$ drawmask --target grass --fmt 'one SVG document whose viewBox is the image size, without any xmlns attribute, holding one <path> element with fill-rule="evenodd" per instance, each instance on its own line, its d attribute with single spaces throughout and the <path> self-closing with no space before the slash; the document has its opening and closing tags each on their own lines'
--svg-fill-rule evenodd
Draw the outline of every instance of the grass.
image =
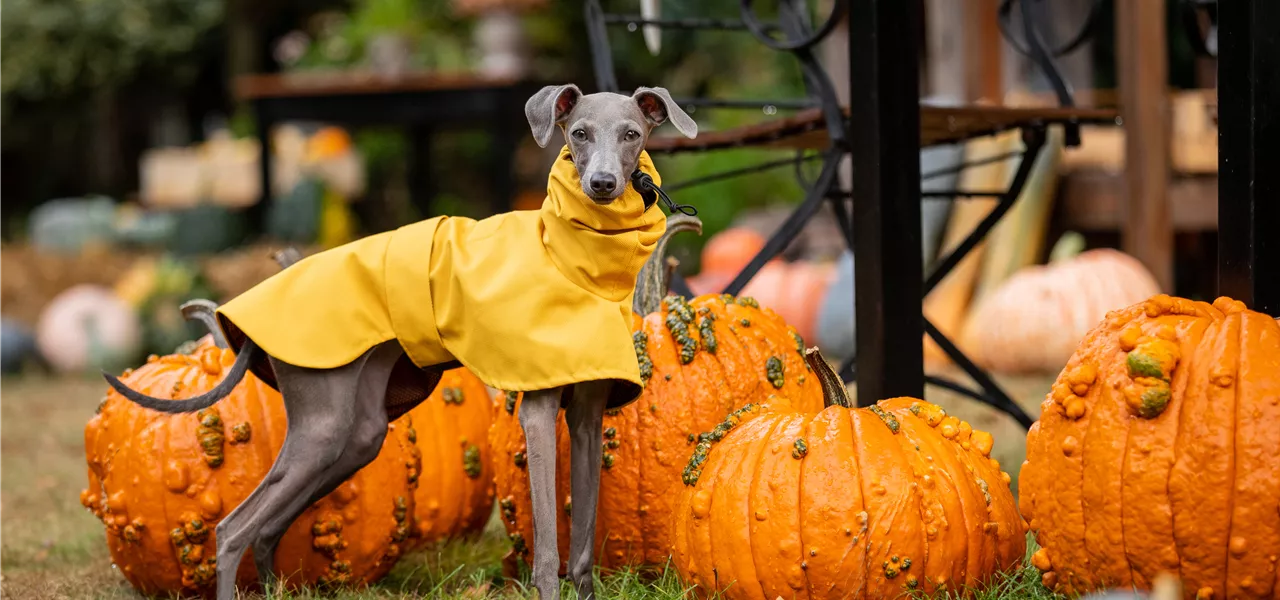
<svg viewBox="0 0 1280 600">
<path fill-rule="evenodd" d="M 86 484 L 82 431 L 102 395 L 101 380 L 27 377 L 4 380 L 0 417 L 3 428 L 0 443 L 0 598 L 23 600 L 85 599 L 106 600 L 141 598 L 112 567 L 101 523 L 79 505 L 78 494 Z M 477 539 L 446 544 L 405 557 L 388 577 L 368 588 L 324 594 L 306 590 L 288 593 L 277 590 L 265 597 L 292 600 L 388 600 L 395 599 L 494 600 L 532 597 L 526 573 L 514 580 L 503 577 L 500 561 L 509 544 L 496 517 Z M 597 597 L 645 600 L 673 600 L 693 597 L 672 569 L 640 572 L 628 571 L 597 578 Z M 1022 568 L 1008 573 L 972 596 L 980 600 L 1059 599 L 1039 585 L 1039 575 L 1025 560 Z M 575 595 L 566 582 L 562 596 L 574 600 Z"/>
</svg>

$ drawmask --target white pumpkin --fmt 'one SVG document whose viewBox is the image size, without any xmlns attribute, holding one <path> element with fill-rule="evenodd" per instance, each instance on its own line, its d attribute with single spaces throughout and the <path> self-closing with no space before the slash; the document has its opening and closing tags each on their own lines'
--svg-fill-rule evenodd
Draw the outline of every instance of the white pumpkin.
<svg viewBox="0 0 1280 600">
<path fill-rule="evenodd" d="M 141 349 L 141 335 L 138 317 L 131 307 L 108 288 L 82 283 L 63 291 L 45 307 L 38 321 L 36 333 L 36 344 L 41 353 L 55 369 L 61 372 L 78 372 L 90 369 L 104 369 L 117 372 L 121 366 L 130 364 Z"/>
<path fill-rule="evenodd" d="M 1052 373 L 1062 369 L 1084 336 L 1102 321 L 1109 311 L 1124 308 L 1160 293 L 1159 285 L 1150 273 L 1137 259 L 1115 249 L 1094 249 L 1075 255 L 1070 246 L 1083 246 L 1082 238 L 1072 236 L 1062 239 L 1054 250 L 1054 260 L 1049 264 L 1022 269 L 989 294 L 979 299 L 964 328 L 960 346 L 978 364 L 993 371 L 1005 373 Z"/>
</svg>

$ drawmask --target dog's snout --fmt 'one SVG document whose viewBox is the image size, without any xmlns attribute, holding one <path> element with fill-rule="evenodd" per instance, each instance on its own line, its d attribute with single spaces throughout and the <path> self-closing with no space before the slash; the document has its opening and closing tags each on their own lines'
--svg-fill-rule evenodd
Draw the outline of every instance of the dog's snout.
<svg viewBox="0 0 1280 600">
<path fill-rule="evenodd" d="M 613 193 L 617 186 L 617 179 L 611 174 L 598 172 L 591 175 L 589 182 L 592 191 L 597 194 L 609 194 Z"/>
</svg>

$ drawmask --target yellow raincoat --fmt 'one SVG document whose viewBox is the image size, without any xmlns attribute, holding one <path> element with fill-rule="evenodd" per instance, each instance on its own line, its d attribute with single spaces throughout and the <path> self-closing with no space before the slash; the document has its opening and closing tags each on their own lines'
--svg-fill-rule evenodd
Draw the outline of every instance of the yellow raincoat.
<svg viewBox="0 0 1280 600">
<path fill-rule="evenodd" d="M 631 298 L 638 273 L 665 229 L 665 216 L 655 204 L 646 208 L 640 195 L 629 184 L 622 197 L 600 207 L 582 192 L 578 174 L 566 146 L 550 172 L 547 196 L 540 210 L 503 213 L 479 221 L 458 217 L 436 217 L 362 239 L 310 256 L 241 294 L 218 309 L 219 321 L 233 347 L 239 349 L 246 337 L 284 363 L 307 368 L 334 368 L 351 362 L 376 345 L 396 338 L 415 367 L 424 370 L 458 360 L 489 386 L 507 391 L 531 391 L 596 380 L 615 380 L 610 408 L 634 401 L 642 386 L 631 334 Z M 398 368 L 388 397 L 429 393 L 437 378 L 429 369 L 409 378 Z M 659 185 L 661 181 L 647 153 L 641 153 L 639 166 Z M 253 370 L 269 382 L 275 382 L 264 361 Z"/>
</svg>

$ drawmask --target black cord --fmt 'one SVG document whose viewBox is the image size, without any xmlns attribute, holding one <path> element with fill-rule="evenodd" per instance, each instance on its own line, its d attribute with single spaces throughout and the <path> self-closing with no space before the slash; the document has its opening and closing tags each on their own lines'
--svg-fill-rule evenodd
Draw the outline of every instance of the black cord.
<svg viewBox="0 0 1280 600">
<path fill-rule="evenodd" d="M 697 209 L 691 205 L 684 205 L 676 203 L 658 186 L 653 182 L 652 177 L 638 169 L 631 176 L 632 186 L 644 197 L 646 210 L 660 197 L 672 213 L 678 212 L 690 216 L 697 216 Z"/>
</svg>

